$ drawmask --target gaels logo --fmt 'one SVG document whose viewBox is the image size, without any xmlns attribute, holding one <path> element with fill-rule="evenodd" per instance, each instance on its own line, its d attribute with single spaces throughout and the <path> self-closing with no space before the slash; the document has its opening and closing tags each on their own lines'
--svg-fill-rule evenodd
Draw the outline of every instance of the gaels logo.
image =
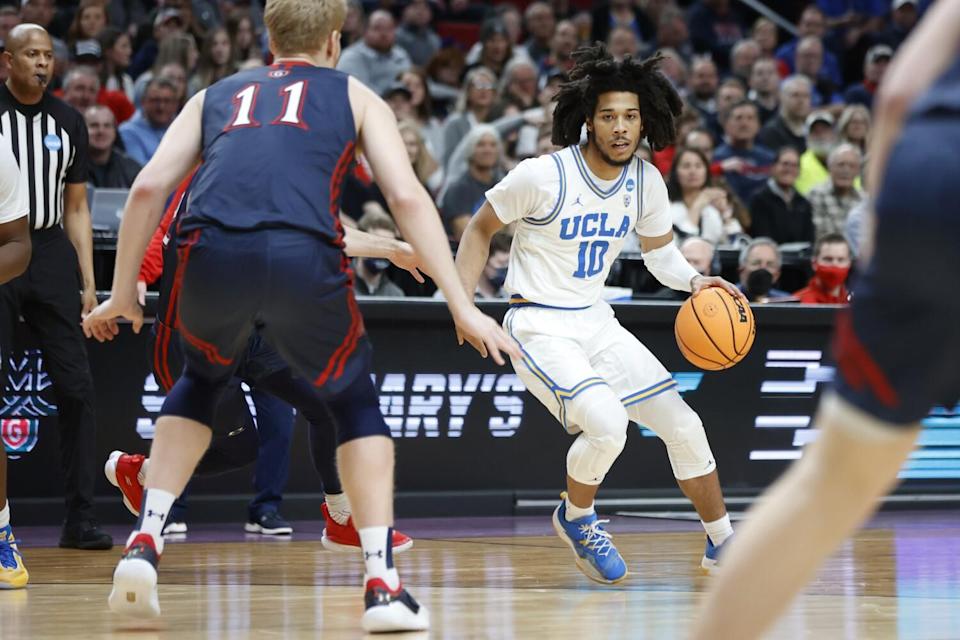
<svg viewBox="0 0 960 640">
<path fill-rule="evenodd" d="M 268 74 L 269 78 L 282 78 L 290 74 L 289 70 L 283 69 L 271 70 Z"/>
<path fill-rule="evenodd" d="M 6 450 L 12 454 L 20 454 L 29 452 L 34 448 L 38 440 L 38 429 L 39 421 L 35 419 L 16 418 L 0 419 L 0 437 Z"/>
</svg>

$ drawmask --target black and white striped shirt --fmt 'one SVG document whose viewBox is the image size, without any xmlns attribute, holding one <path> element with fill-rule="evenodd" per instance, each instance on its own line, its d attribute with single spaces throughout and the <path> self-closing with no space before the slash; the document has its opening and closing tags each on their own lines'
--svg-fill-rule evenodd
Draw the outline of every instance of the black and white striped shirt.
<svg viewBox="0 0 960 640">
<path fill-rule="evenodd" d="M 0 140 L 10 145 L 11 150 L 18 163 L 29 194 L 30 225 L 33 230 L 54 228 L 62 223 L 66 184 L 86 183 L 88 175 L 88 136 L 85 122 L 81 114 L 61 100 L 47 93 L 38 104 L 30 105 L 22 104 L 13 96 L 5 84 L 0 84 Z"/>
</svg>

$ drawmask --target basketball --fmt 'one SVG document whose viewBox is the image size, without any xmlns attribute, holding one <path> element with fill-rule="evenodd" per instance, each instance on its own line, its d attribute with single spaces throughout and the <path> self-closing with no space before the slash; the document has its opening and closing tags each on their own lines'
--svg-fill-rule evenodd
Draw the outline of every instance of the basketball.
<svg viewBox="0 0 960 640">
<path fill-rule="evenodd" d="M 749 304 L 719 287 L 712 287 L 687 299 L 680 308 L 675 321 L 675 336 L 681 352 L 689 362 L 701 369 L 712 371 L 727 369 L 741 361 L 749 351 L 755 338 L 755 322 Z"/>
</svg>

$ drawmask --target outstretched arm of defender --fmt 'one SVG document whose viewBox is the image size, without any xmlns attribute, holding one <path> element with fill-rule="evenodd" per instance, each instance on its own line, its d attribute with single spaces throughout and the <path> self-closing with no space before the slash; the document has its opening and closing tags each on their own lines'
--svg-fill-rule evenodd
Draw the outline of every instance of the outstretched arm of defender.
<svg viewBox="0 0 960 640">
<path fill-rule="evenodd" d="M 423 283 L 424 279 L 420 271 L 420 259 L 409 243 L 364 232 L 358 229 L 344 227 L 344 251 L 350 257 L 361 257 L 386 258 L 399 267 L 408 271 L 418 282 Z"/>
<path fill-rule="evenodd" d="M 162 216 L 165 201 L 184 177 L 198 163 L 201 150 L 202 109 L 204 93 L 201 91 L 190 100 L 165 134 L 155 154 L 139 174 L 134 182 L 124 210 L 119 232 L 114 280 L 110 298 L 101 304 L 84 319 L 83 328 L 86 335 L 101 341 L 112 339 L 118 332 L 117 318 L 125 318 L 131 321 L 135 332 L 139 332 L 143 320 L 142 311 L 137 301 L 137 278 L 146 247 Z"/>
</svg>

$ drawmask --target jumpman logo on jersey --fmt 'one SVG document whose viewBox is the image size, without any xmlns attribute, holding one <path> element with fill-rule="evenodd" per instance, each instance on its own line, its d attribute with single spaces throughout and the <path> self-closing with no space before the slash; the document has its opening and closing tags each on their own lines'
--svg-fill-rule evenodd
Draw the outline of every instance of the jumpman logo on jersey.
<svg viewBox="0 0 960 640">
<path fill-rule="evenodd" d="M 569 206 L 576 206 L 578 205 L 583 206 L 581 200 L 581 194 L 578 194 L 576 198 Z"/>
</svg>

